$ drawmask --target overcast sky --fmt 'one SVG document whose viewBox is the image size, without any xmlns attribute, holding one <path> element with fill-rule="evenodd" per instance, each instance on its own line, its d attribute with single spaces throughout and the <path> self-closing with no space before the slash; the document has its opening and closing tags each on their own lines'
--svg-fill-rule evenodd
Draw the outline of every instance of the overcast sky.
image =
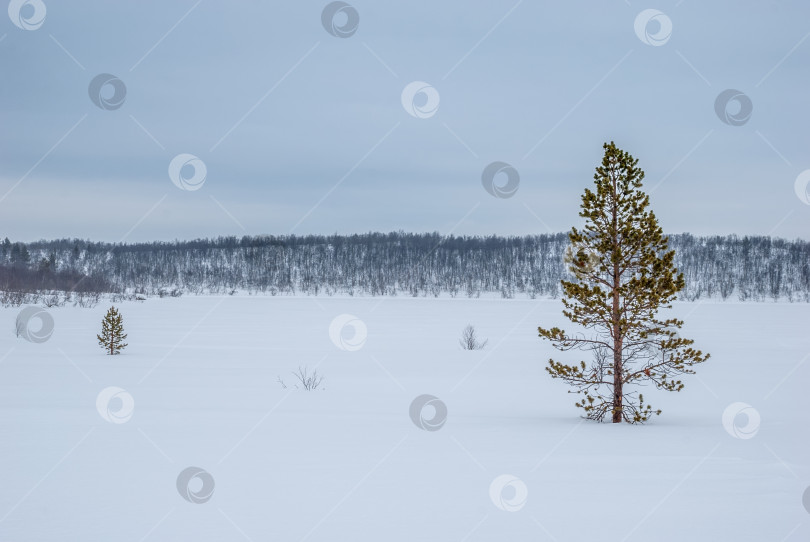
<svg viewBox="0 0 810 542">
<path fill-rule="evenodd" d="M 227 2 L 223 0 L 100 1 L 13 0 L 0 23 L 0 233 L 14 240 L 73 237 L 110 241 L 172 240 L 223 235 L 342 233 L 401 230 L 464 234 L 528 234 L 564 231 L 577 224 L 580 198 L 601 158 L 603 142 L 612 140 L 639 159 L 654 209 L 666 233 L 762 235 L 810 239 L 810 206 L 803 171 L 810 169 L 810 110 L 807 100 L 810 4 L 806 1 L 522 1 L 352 0 L 348 6 L 319 0 Z M 486 189 L 481 175 L 492 162 L 502 162 L 493 185 Z"/>
</svg>

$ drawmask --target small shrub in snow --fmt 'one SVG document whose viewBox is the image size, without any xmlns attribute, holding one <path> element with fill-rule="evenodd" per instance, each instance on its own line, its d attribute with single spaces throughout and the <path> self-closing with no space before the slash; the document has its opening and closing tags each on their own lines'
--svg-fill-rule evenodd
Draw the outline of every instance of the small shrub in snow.
<svg viewBox="0 0 810 542">
<path fill-rule="evenodd" d="M 323 375 L 318 374 L 316 370 L 313 370 L 311 374 L 306 367 L 299 367 L 298 371 L 290 373 L 296 378 L 298 382 L 292 386 L 296 389 L 302 389 L 308 391 L 322 389 L 321 385 L 324 379 Z M 277 377 L 277 382 L 281 385 L 282 389 L 287 389 L 288 387 L 284 381 L 279 377 Z"/>
<path fill-rule="evenodd" d="M 475 328 L 471 325 L 467 325 L 463 331 L 461 339 L 459 339 L 459 343 L 464 350 L 479 350 L 484 348 L 488 342 L 486 339 L 482 342 L 479 341 L 477 337 Z"/>
</svg>

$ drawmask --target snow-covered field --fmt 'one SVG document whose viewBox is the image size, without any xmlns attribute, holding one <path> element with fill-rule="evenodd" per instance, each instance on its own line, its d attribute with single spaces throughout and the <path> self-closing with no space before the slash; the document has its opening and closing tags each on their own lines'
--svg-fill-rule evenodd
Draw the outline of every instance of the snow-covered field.
<svg viewBox="0 0 810 542">
<path fill-rule="evenodd" d="M 55 324 L 51 339 L 37 344 L 14 336 L 14 321 L 21 309 L 0 309 L 0 466 L 0 540 L 292 541 L 605 540 L 669 541 L 700 540 L 810 540 L 810 480 L 809 317 L 808 304 L 738 303 L 676 303 L 674 313 L 687 321 L 682 334 L 713 355 L 679 394 L 647 390 L 645 398 L 665 412 L 643 427 L 582 422 L 565 385 L 544 373 L 548 357 L 572 361 L 577 353 L 559 353 L 537 337 L 537 325 L 566 327 L 559 300 L 232 297 L 159 299 L 119 304 L 130 344 L 121 356 L 106 356 L 94 339 L 109 302 L 90 309 L 68 307 L 47 309 Z M 303 365 L 326 376 L 323 391 L 295 390 L 293 372 Z M 457 340 L 469 322 L 490 342 L 483 351 L 461 351 Z M 410 419 L 411 402 L 425 393 L 438 399 L 420 411 L 428 431 Z M 723 411 L 738 401 L 750 405 L 749 410 L 723 426 Z M 344 313 L 357 317 L 341 330 L 329 325 Z M 447 406 L 446 422 L 430 421 Z"/>
</svg>

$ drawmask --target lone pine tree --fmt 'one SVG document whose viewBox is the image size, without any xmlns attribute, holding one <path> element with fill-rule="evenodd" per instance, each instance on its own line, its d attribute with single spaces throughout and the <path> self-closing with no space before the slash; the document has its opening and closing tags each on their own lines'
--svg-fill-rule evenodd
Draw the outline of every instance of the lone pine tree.
<svg viewBox="0 0 810 542">
<path fill-rule="evenodd" d="M 100 346 L 106 350 L 108 355 L 114 355 L 119 354 L 121 350 L 125 348 L 127 344 L 123 342 L 127 337 L 123 329 L 122 316 L 113 305 L 107 312 L 102 322 L 102 330 L 101 334 L 97 336 Z"/>
<path fill-rule="evenodd" d="M 668 241 L 649 206 L 649 196 L 641 190 L 644 173 L 637 165 L 638 160 L 612 143 L 604 143 L 604 157 L 594 176 L 595 192 L 587 188 L 582 197 L 580 216 L 587 219 L 583 229 L 572 228 L 569 237 L 572 249 L 566 262 L 575 281 L 562 280 L 564 316 L 592 334 L 568 334 L 560 328 L 538 329 L 541 338 L 551 341 L 554 347 L 562 351 L 577 349 L 592 352 L 592 362 L 570 365 L 550 360 L 546 369 L 553 378 L 560 378 L 574 388 L 570 393 L 582 394 L 583 398 L 575 404 L 584 410 L 586 418 L 602 421 L 609 414 L 613 423 L 644 423 L 653 414 L 662 413 L 644 402 L 644 397 L 629 388 L 651 384 L 660 389 L 679 392 L 685 385 L 677 378 L 683 374 L 693 374 L 691 367 L 708 359 L 709 355 L 690 347 L 694 341 L 680 337 L 677 332 L 684 322 L 674 318 L 661 320 L 656 316 L 660 308 L 671 308 L 670 303 L 684 287 L 684 279 L 673 264 L 675 252 L 668 250 Z"/>
</svg>

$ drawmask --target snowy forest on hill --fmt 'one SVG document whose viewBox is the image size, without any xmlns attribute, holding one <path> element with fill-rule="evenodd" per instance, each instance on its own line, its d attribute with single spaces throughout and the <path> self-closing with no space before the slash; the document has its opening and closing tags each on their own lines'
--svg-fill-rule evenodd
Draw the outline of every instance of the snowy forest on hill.
<svg viewBox="0 0 810 542">
<path fill-rule="evenodd" d="M 224 237 L 187 241 L 128 244 L 100 243 L 69 239 L 23 243 L 6 240 L 0 244 L 0 285 L 4 304 L 19 304 L 56 291 L 71 291 L 81 295 L 105 293 L 155 295 L 249 292 L 288 295 L 382 295 L 476 297 L 492 293 L 508 299 L 517 296 L 559 297 L 559 281 L 567 276 L 563 256 L 570 243 L 565 233 L 517 237 L 460 237 L 398 232 L 355 235 Z M 684 274 L 686 286 L 679 299 L 785 300 L 795 302 L 810 302 L 810 243 L 762 237 L 702 237 L 678 233 L 669 237 L 677 268 Z"/>
</svg>

